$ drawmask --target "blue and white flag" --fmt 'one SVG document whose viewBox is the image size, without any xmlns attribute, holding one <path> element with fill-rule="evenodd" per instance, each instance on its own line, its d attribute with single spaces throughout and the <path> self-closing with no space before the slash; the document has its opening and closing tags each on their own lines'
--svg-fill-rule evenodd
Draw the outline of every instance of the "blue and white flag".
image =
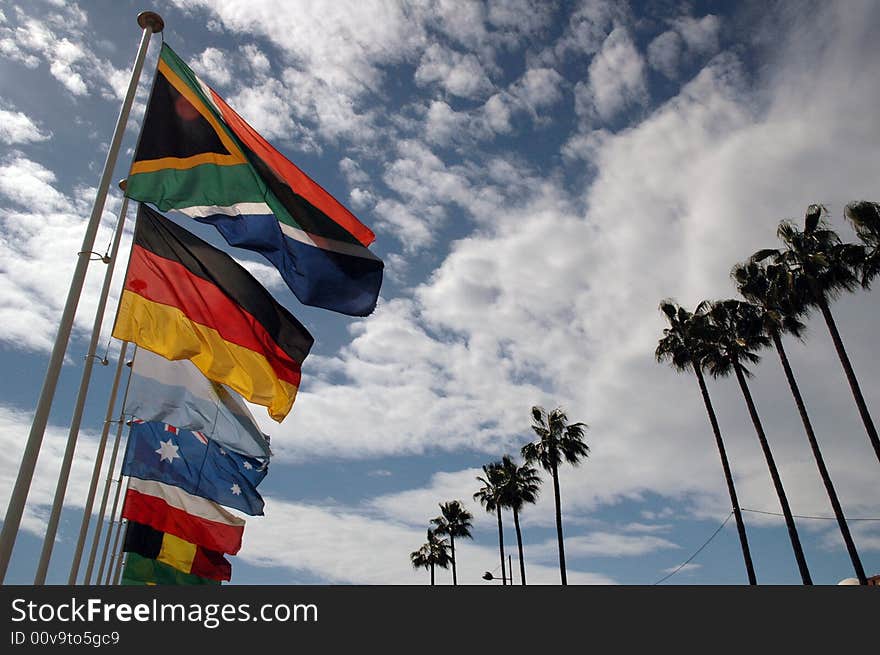
<svg viewBox="0 0 880 655">
<path fill-rule="evenodd" d="M 124 410 L 125 414 L 149 421 L 156 421 L 170 424 L 182 429 L 200 431 L 227 449 L 247 456 L 266 459 L 270 457 L 268 437 L 262 433 L 243 400 L 225 387 L 208 380 L 190 360 L 168 360 L 145 349 L 139 348 L 134 360 L 132 375 Z"/>
<path fill-rule="evenodd" d="M 179 487 L 191 494 L 203 497 L 225 506 L 234 508 L 251 515 L 263 515 L 264 502 L 256 488 L 267 473 L 267 465 L 259 460 L 243 456 L 226 449 L 200 432 L 183 430 L 161 422 L 146 422 L 135 419 L 132 423 L 130 435 L 123 466 L 123 474 L 146 480 L 152 480 Z"/>
</svg>

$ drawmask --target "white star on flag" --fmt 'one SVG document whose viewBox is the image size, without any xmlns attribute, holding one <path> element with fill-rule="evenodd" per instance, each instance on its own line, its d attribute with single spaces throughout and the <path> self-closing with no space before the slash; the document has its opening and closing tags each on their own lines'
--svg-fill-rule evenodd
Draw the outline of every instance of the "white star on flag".
<svg viewBox="0 0 880 655">
<path fill-rule="evenodd" d="M 254 467 L 247 461 L 246 460 L 243 464 L 243 467 L 248 470 L 250 470 Z"/>
<path fill-rule="evenodd" d="M 232 490 L 233 495 L 241 495 L 241 490 L 238 484 L 237 483 L 233 483 L 231 487 L 231 492 Z"/>
<path fill-rule="evenodd" d="M 173 463 L 174 459 L 181 457 L 178 453 L 178 446 L 173 444 L 170 437 L 167 442 L 160 442 L 160 448 L 153 452 L 160 454 L 160 461 L 168 461 Z"/>
</svg>

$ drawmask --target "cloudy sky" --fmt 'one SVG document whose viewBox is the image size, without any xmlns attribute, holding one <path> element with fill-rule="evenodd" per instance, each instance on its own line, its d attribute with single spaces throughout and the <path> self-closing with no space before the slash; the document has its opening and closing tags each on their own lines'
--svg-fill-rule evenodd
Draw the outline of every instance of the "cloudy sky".
<svg viewBox="0 0 880 655">
<path fill-rule="evenodd" d="M 317 337 L 292 414 L 279 426 L 255 408 L 277 454 L 265 483 L 266 516 L 247 520 L 244 549 L 233 561 L 233 583 L 425 584 L 428 575 L 408 564 L 440 502 L 460 498 L 475 515 L 474 541 L 458 545 L 460 582 L 480 585 L 485 570 L 500 574 L 495 521 L 472 499 L 481 465 L 518 450 L 530 437 L 530 406 L 565 407 L 571 419 L 587 422 L 590 458 L 560 474 L 570 583 L 653 584 L 674 572 L 704 544 L 731 512 L 718 455 L 696 382 L 654 362 L 653 352 L 664 325 L 657 302 L 671 296 L 686 305 L 734 295 L 729 268 L 759 248 L 776 246 L 775 227 L 782 218 L 801 219 L 808 203 L 822 202 L 844 239 L 854 238 L 841 213 L 850 199 L 878 199 L 880 8 L 875 2 L 558 2 L 433 0 L 399 1 L 160 0 L 152 7 L 165 18 L 164 39 L 253 126 L 374 229 L 387 272 L 378 309 L 370 318 L 355 319 L 301 306 L 270 268 L 242 250 L 234 252 Z M 42 0 L 28 3 L 0 2 L 0 474 L 4 512 L 140 33 L 135 21 L 142 2 Z M 843 507 L 852 520 L 851 528 L 868 575 L 880 573 L 879 470 L 821 317 L 810 317 L 807 339 L 787 346 Z M 751 384 L 798 526 L 815 583 L 832 584 L 853 574 L 776 356 L 768 350 Z M 734 379 L 709 382 L 740 496 L 758 580 L 769 585 L 801 582 L 769 475 Z M 7 582 L 32 581 L 104 269 L 93 264 Z M 65 582 L 112 376 L 112 366 L 97 369 L 48 581 Z M 876 294 L 861 292 L 839 299 L 833 309 L 870 408 L 880 415 L 880 367 L 873 345 L 878 316 Z M 733 520 L 701 552 L 662 584 L 741 584 L 747 581 Z M 528 582 L 558 582 L 552 495 L 549 481 L 538 503 L 522 513 Z M 125 177 L 161 38 L 151 48 L 114 179 Z M 105 249 L 121 198 L 111 194 L 96 248 Z M 199 235 L 228 249 L 211 227 L 189 225 Z M 505 516 L 507 547 L 515 543 L 511 519 Z M 108 348 L 110 311 L 100 347 Z M 110 307 L 118 300 L 119 267 Z"/>
</svg>

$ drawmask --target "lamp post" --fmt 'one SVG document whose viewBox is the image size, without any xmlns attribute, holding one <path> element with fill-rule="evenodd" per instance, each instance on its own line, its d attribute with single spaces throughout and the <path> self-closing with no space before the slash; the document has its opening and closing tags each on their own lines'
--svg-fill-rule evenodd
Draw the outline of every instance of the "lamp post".
<svg viewBox="0 0 880 655">
<path fill-rule="evenodd" d="M 488 581 L 497 580 L 501 580 L 503 584 L 508 584 L 513 585 L 513 579 L 512 574 L 513 570 L 511 566 L 511 557 L 512 556 L 508 555 L 508 570 L 512 575 L 508 577 L 502 575 L 501 577 L 497 577 L 492 573 L 494 572 L 486 571 L 482 576 L 483 579 Z"/>
</svg>

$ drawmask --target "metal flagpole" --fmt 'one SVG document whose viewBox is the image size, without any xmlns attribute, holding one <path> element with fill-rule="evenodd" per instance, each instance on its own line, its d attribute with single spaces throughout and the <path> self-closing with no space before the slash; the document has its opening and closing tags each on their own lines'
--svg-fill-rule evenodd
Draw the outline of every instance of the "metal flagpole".
<svg viewBox="0 0 880 655">
<path fill-rule="evenodd" d="M 116 549 L 115 571 L 111 585 L 119 585 L 124 565 L 124 538 L 121 543 L 120 542 L 117 550 L 114 543 L 114 549 Z M 119 538 L 127 529 L 128 525 L 127 521 L 123 526 L 123 520 L 120 520 L 120 527 L 117 533 L 117 542 L 119 542 Z"/>
<path fill-rule="evenodd" d="M 93 366 L 111 284 L 128 205 L 128 198 L 124 197 L 122 203 L 109 256 L 105 255 L 103 260 L 108 265 L 96 310 L 91 340 L 86 357 L 80 385 L 57 484 L 52 508 L 48 521 L 41 554 L 33 584 L 41 585 L 45 582 L 71 470 Z M 101 437 L 96 465 L 100 465 L 106 440 L 106 428 Z M 115 383 L 110 396 L 115 398 L 116 388 Z M 87 505 L 86 511 L 90 513 L 91 507 Z M 107 359 L 101 361 L 106 365 Z"/>
<path fill-rule="evenodd" d="M 104 426 L 101 430 L 101 438 L 98 444 L 98 451 L 95 457 L 95 470 L 100 472 L 104 457 L 104 451 L 107 446 L 107 435 L 109 434 L 113 416 L 113 410 L 116 405 L 116 393 L 119 388 L 119 381 L 122 376 L 122 369 L 125 364 L 125 352 L 128 347 L 128 341 L 122 341 L 122 347 L 119 351 L 119 360 L 116 365 L 116 372 L 113 377 L 113 385 L 110 391 L 110 396 L 107 400 L 107 412 L 104 416 Z M 71 570 L 71 578 L 67 579 L 67 584 L 76 584 L 76 577 L 79 567 L 79 561 L 82 551 L 82 538 L 77 541 L 77 550 L 73 557 L 74 563 Z M 95 495 L 94 486 L 90 486 L 82 522 L 88 530 L 88 521 L 92 514 L 92 507 L 95 501 Z M 94 482 L 96 474 L 92 471 L 92 481 Z M 83 526 L 81 524 L 79 533 L 82 533 Z"/>
<path fill-rule="evenodd" d="M 116 515 L 123 484 L 123 475 L 121 469 L 117 482 L 113 505 L 110 515 L 110 525 L 102 553 L 102 557 L 99 572 L 98 581 L 104 574 L 105 565 L 110 547 L 111 533 L 114 527 L 114 518 Z M 115 553 L 119 537 L 120 527 L 123 520 L 121 510 L 118 519 L 115 523 L 116 527 L 116 535 L 112 552 Z M 109 584 L 112 570 L 112 564 L 108 565 L 106 578 L 104 584 Z M 111 554 L 111 559 L 115 555 Z"/>
<path fill-rule="evenodd" d="M 108 564 L 103 585 L 112 585 L 116 570 L 115 566 L 117 558 L 117 553 L 119 549 L 119 539 L 124 529 L 123 526 L 124 519 L 120 516 L 118 521 L 114 524 L 115 530 L 115 536 L 113 546 L 113 550 L 110 556 L 110 560 Z"/>
<path fill-rule="evenodd" d="M 34 418 L 0 533 L 0 584 L 4 581 L 20 525 L 59 377 L 95 239 L 103 210 L 110 182 L 151 36 L 154 32 L 161 32 L 164 27 L 163 19 L 155 12 L 141 12 L 138 16 L 138 23 L 142 30 L 142 37 L 132 70 L 128 88 L 119 113 L 99 184 L 94 205 L 86 230 L 76 265 L 38 402 L 35 409 Z"/>
<path fill-rule="evenodd" d="M 106 508 L 109 495 L 110 483 L 115 466 L 122 434 L 125 424 L 124 420 L 126 403 L 131 380 L 131 368 L 120 411 L 117 431 L 108 471 L 108 480 L 103 492 L 101 504 L 84 580 L 84 584 L 90 584 L 97 550 L 102 532 Z M 88 528 L 88 521 L 90 510 L 84 517 L 77 552 L 76 566 L 78 567 L 83 545 Z M 93 489 L 97 488 L 100 467 L 96 466 L 93 479 Z M 70 584 L 75 584 L 76 573 L 72 570 Z"/>
</svg>

